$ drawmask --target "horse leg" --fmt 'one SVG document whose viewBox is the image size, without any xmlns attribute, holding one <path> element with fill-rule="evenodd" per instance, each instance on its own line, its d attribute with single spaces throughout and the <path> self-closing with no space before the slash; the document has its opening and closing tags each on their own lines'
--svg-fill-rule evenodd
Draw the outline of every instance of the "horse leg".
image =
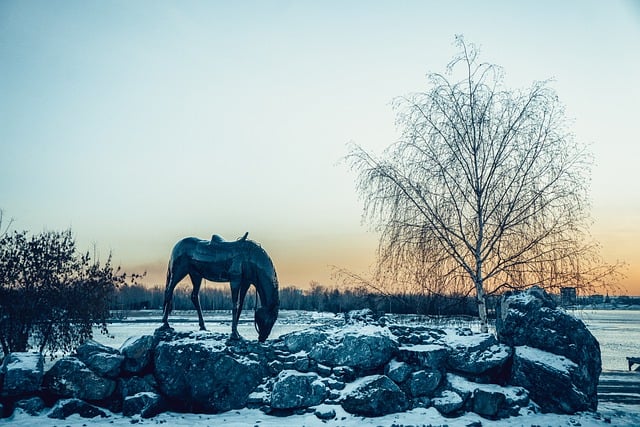
<svg viewBox="0 0 640 427">
<path fill-rule="evenodd" d="M 164 295 L 163 310 L 163 317 L 162 321 L 165 328 L 169 328 L 168 318 L 172 310 L 173 294 L 175 287 L 177 283 L 172 281 L 172 275 L 169 269 L 167 275 L 167 279 L 165 291 Z"/>
<path fill-rule="evenodd" d="M 163 328 L 169 328 L 168 318 L 172 310 L 173 306 L 173 296 L 174 290 L 178 283 L 184 278 L 186 274 L 181 271 L 176 271 L 175 266 L 170 263 L 167 273 L 166 285 L 164 297 L 163 310 Z"/>
<path fill-rule="evenodd" d="M 230 284 L 232 297 L 232 305 L 233 303 L 232 312 L 232 323 L 231 340 L 237 340 L 242 339 L 237 330 L 237 327 L 239 319 L 240 307 L 239 303 L 240 283 L 232 281 Z"/>
<path fill-rule="evenodd" d="M 195 273 L 190 273 L 190 277 L 193 285 L 193 289 L 191 295 L 191 300 L 196 309 L 198 316 L 200 330 L 206 330 L 199 299 L 199 291 L 201 286 L 202 280 L 202 276 L 194 274 Z"/>
</svg>

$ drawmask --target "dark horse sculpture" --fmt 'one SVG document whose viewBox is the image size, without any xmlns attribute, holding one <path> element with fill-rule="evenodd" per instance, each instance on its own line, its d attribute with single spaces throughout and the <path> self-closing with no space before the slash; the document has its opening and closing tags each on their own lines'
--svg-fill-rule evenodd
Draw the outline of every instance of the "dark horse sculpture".
<svg viewBox="0 0 640 427">
<path fill-rule="evenodd" d="M 168 268 L 163 311 L 163 326 L 169 328 L 168 317 L 172 309 L 172 300 L 175 287 L 188 274 L 193 285 L 191 299 L 197 311 L 200 329 L 206 330 L 198 295 L 203 278 L 215 282 L 229 282 L 233 301 L 231 339 L 241 339 L 237 327 L 244 300 L 250 285 L 254 284 L 262 306 L 256 309 L 254 319 L 260 342 L 264 342 L 270 333 L 278 315 L 279 304 L 278 281 L 274 266 L 268 254 L 255 242 L 247 239 L 248 233 L 236 241 L 226 241 L 215 234 L 210 241 L 189 237 L 180 240 L 173 248 Z"/>
</svg>

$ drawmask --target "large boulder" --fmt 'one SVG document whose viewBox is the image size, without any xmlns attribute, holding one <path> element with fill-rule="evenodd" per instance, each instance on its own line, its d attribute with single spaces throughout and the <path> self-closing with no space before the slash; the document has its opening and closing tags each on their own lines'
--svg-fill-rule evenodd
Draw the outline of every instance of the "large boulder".
<svg viewBox="0 0 640 427">
<path fill-rule="evenodd" d="M 487 418 L 503 418 L 518 415 L 521 409 L 527 406 L 530 403 L 528 391 L 522 387 L 512 386 L 502 386 L 495 384 L 480 384 L 454 374 L 448 373 L 446 377 L 446 389 L 453 391 L 462 398 L 466 405 L 466 409 L 473 411 Z"/>
<path fill-rule="evenodd" d="M 432 405 L 441 413 L 445 415 L 449 415 L 460 410 L 464 404 L 464 399 L 459 394 L 454 391 L 450 390 L 443 390 L 440 394 L 435 397 L 431 400 Z"/>
<path fill-rule="evenodd" d="M 439 385 L 443 377 L 442 373 L 437 370 L 420 370 L 411 374 L 406 383 L 405 390 L 413 397 L 432 396 Z"/>
<path fill-rule="evenodd" d="M 447 364 L 449 369 L 456 371 L 474 375 L 481 375 L 493 371 L 498 371 L 509 361 L 512 355 L 512 349 L 508 346 L 504 344 L 499 344 L 496 338 L 493 334 L 483 333 L 485 334 L 476 334 L 469 336 L 448 335 L 445 342 L 452 349 L 448 354 Z"/>
<path fill-rule="evenodd" d="M 397 343 L 388 329 L 371 325 L 361 327 L 354 327 L 332 334 L 325 340 L 317 344 L 309 353 L 310 357 L 317 362 L 331 367 L 346 366 L 362 371 L 368 371 L 381 368 L 391 360 L 397 349 Z"/>
<path fill-rule="evenodd" d="M 443 370 L 445 366 L 449 352 L 449 350 L 446 346 L 438 344 L 411 344 L 402 346 L 398 350 L 398 360 L 409 364 L 415 366 L 420 369 Z"/>
<path fill-rule="evenodd" d="M 14 352 L 7 355 L 4 359 L 0 373 L 2 380 L 0 387 L 2 396 L 22 396 L 39 391 L 43 380 L 43 369 L 44 363 L 42 355 L 38 353 L 20 352 Z"/>
<path fill-rule="evenodd" d="M 380 416 L 391 413 L 402 412 L 408 409 L 409 403 L 406 395 L 392 380 L 383 375 L 374 375 L 362 378 L 348 386 L 343 392 L 343 397 L 341 403 L 342 407 L 348 412 L 354 414 L 364 416 Z"/>
<path fill-rule="evenodd" d="M 22 411 L 30 415 L 35 416 L 39 415 L 46 407 L 44 400 L 41 397 L 36 396 L 20 400 L 15 403 L 15 409 Z"/>
<path fill-rule="evenodd" d="M 48 415 L 49 418 L 60 419 L 65 419 L 71 415 L 76 414 L 84 418 L 94 418 L 99 416 L 103 418 L 107 417 L 106 413 L 98 408 L 78 398 L 67 399 L 59 400 L 52 408 Z"/>
<path fill-rule="evenodd" d="M 177 335 L 170 341 L 161 341 L 155 349 L 154 373 L 159 389 L 170 401 L 176 409 L 197 412 L 216 413 L 244 407 L 250 394 L 268 373 L 267 358 L 262 344 L 246 341 L 238 342 L 236 346 L 226 346 L 226 335 L 204 332 L 195 332 L 186 336 Z"/>
<path fill-rule="evenodd" d="M 309 328 L 304 330 L 292 332 L 280 337 L 283 341 L 287 349 L 292 353 L 297 353 L 301 351 L 310 352 L 313 347 L 318 343 L 326 339 L 329 335 L 327 332 L 320 329 L 313 328 Z"/>
<path fill-rule="evenodd" d="M 280 337 L 289 352 L 296 353 L 300 351 L 304 351 L 309 352 L 318 343 L 325 340 L 329 335 L 329 333 L 320 329 L 311 328 L 289 333 Z"/>
<path fill-rule="evenodd" d="M 402 383 L 407 380 L 412 372 L 412 367 L 408 364 L 404 362 L 401 362 L 393 358 L 385 367 L 385 375 L 391 379 L 398 384 Z"/>
<path fill-rule="evenodd" d="M 81 361 L 74 357 L 66 357 L 57 361 L 48 372 L 44 375 L 44 388 L 54 396 L 74 398 L 91 401 L 98 401 L 106 399 L 112 395 L 116 387 L 116 383 L 114 380 L 105 378 L 98 375 L 90 369 Z"/>
<path fill-rule="evenodd" d="M 137 374 L 142 372 L 148 367 L 153 355 L 153 349 L 155 344 L 155 340 L 153 336 L 146 335 L 142 336 L 131 337 L 124 342 L 120 349 L 120 353 L 124 356 L 124 360 L 122 366 L 123 371 L 130 374 Z"/>
<path fill-rule="evenodd" d="M 150 418 L 164 411 L 165 407 L 165 402 L 163 397 L 157 393 L 151 392 L 140 392 L 130 396 L 126 397 L 123 402 L 122 409 L 122 414 L 125 416 L 130 416 L 139 415 L 143 418 Z"/>
<path fill-rule="evenodd" d="M 591 410 L 591 398 L 575 386 L 577 376 L 579 371 L 577 364 L 565 357 L 527 346 L 520 346 L 515 348 L 511 378 L 510 383 L 528 389 L 531 397 L 540 407 L 543 412 L 563 413 L 572 414 L 579 411 Z"/>
<path fill-rule="evenodd" d="M 582 321 L 562 310 L 545 291 L 538 287 L 532 287 L 526 291 L 513 294 L 507 294 L 501 298 L 496 321 L 496 331 L 500 342 L 513 347 L 520 346 L 534 347 L 556 355 L 562 356 L 577 364 L 571 373 L 571 382 L 567 387 L 574 387 L 586 397 L 585 405 L 578 405 L 576 410 L 597 410 L 597 388 L 601 367 L 601 356 L 598 342 Z M 541 394 L 531 389 L 532 396 Z"/>
<path fill-rule="evenodd" d="M 90 368 L 99 375 L 111 378 L 116 378 L 120 373 L 121 367 L 125 358 L 120 353 L 117 349 L 103 345 L 93 340 L 87 340 L 76 349 L 76 356 Z"/>
<path fill-rule="evenodd" d="M 156 392 L 157 390 L 155 386 L 155 379 L 150 375 L 146 377 L 140 377 L 120 378 L 118 381 L 118 389 L 123 399 L 128 396 L 132 396 L 138 393 L 145 392 Z"/>
<path fill-rule="evenodd" d="M 310 373 L 302 373 L 290 370 L 280 372 L 273 386 L 271 397 L 270 406 L 275 409 L 289 409 L 304 408 L 317 405 L 323 401 L 327 394 L 327 388 L 324 383 L 320 381 L 320 377 L 316 374 Z"/>
</svg>

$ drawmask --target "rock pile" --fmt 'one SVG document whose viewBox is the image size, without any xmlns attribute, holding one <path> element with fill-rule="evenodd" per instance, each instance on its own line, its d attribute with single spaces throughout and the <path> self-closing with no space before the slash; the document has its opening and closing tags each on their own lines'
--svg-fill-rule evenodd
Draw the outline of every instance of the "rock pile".
<svg viewBox="0 0 640 427">
<path fill-rule="evenodd" d="M 334 418 L 336 404 L 351 414 L 370 417 L 405 411 L 417 407 L 432 407 L 450 417 L 470 410 L 489 419 L 514 416 L 524 409 L 569 413 L 597 409 L 596 389 L 600 367 L 599 345 L 581 322 L 557 308 L 543 290 L 533 289 L 526 292 L 503 297 L 498 315 L 497 334 L 475 334 L 467 328 L 443 329 L 395 324 L 362 311 L 345 317 L 345 325 L 325 325 L 291 333 L 264 344 L 250 341 L 227 342 L 224 335 L 204 331 L 188 333 L 159 330 L 152 336 L 132 337 L 118 351 L 90 340 L 81 345 L 74 355 L 60 359 L 45 374 L 41 355 L 16 352 L 5 357 L 0 374 L 0 402 L 7 417 L 14 409 L 34 414 L 47 410 L 50 418 L 64 418 L 74 413 L 87 417 L 108 416 L 104 410 L 148 418 L 166 410 L 213 413 L 248 407 L 259 408 L 268 414 L 281 415 L 311 411 L 322 420 Z"/>
</svg>

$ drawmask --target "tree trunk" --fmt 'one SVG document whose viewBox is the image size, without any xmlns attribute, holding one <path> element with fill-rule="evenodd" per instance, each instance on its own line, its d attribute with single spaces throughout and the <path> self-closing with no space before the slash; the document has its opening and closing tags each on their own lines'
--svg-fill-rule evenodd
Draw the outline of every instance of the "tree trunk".
<svg viewBox="0 0 640 427">
<path fill-rule="evenodd" d="M 488 332 L 488 325 L 486 305 L 485 297 L 483 288 L 483 284 L 481 279 L 476 279 L 475 284 L 479 318 L 480 318 L 480 330 L 483 334 Z"/>
</svg>

